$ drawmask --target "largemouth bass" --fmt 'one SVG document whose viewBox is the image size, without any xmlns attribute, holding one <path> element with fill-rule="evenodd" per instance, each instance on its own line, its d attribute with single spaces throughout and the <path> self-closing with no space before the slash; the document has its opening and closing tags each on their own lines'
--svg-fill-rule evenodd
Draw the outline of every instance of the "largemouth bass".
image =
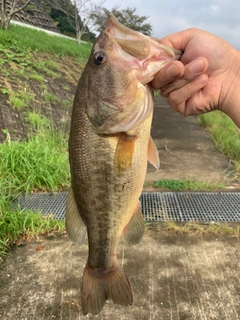
<svg viewBox="0 0 240 320">
<path fill-rule="evenodd" d="M 157 169 L 159 165 L 158 152 L 150 135 L 153 107 L 153 93 L 149 84 L 153 77 L 167 62 L 180 57 L 181 52 L 160 44 L 157 40 L 130 29 L 119 23 L 114 16 L 110 15 L 105 30 L 101 32 L 94 44 L 89 59 L 80 79 L 76 92 L 73 106 L 69 144 L 69 153 L 71 173 L 71 188 L 68 196 L 66 212 L 66 226 L 68 234 L 73 241 L 82 244 L 85 240 L 86 229 L 87 231 L 89 251 L 88 258 L 83 274 L 81 298 L 83 314 L 91 313 L 95 315 L 99 313 L 108 299 L 112 299 L 113 303 L 124 305 L 133 305 L 133 296 L 129 282 L 124 272 L 119 266 L 117 260 L 117 248 L 121 237 L 129 246 L 138 243 L 142 238 L 144 231 L 144 225 L 139 198 L 141 194 L 146 173 L 148 159 Z"/>
</svg>

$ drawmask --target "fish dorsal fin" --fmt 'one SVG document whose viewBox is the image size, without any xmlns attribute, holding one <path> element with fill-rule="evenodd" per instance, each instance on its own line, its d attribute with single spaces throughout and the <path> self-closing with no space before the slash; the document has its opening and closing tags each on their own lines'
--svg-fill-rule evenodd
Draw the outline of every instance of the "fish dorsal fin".
<svg viewBox="0 0 240 320">
<path fill-rule="evenodd" d="M 85 225 L 81 218 L 75 201 L 73 191 L 71 186 L 70 188 L 66 204 L 66 221 L 65 219 L 66 229 L 70 239 L 75 243 L 82 245 L 86 240 L 87 234 L 87 230 Z"/>
<path fill-rule="evenodd" d="M 148 161 L 157 169 L 161 168 L 160 167 L 160 163 L 159 154 L 155 144 L 151 136 L 149 137 L 148 148 Z"/>
</svg>

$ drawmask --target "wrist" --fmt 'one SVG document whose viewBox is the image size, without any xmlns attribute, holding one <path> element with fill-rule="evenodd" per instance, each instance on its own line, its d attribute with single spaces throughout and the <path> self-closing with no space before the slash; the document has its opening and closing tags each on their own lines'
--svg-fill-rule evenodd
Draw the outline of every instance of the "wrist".
<svg viewBox="0 0 240 320">
<path fill-rule="evenodd" d="M 219 108 L 222 112 L 226 113 L 234 122 L 240 129 L 240 52 L 233 48 L 234 52 L 229 54 L 229 56 L 234 55 L 234 59 L 232 59 L 231 65 L 229 69 L 228 73 L 223 82 L 222 91 Z"/>
</svg>

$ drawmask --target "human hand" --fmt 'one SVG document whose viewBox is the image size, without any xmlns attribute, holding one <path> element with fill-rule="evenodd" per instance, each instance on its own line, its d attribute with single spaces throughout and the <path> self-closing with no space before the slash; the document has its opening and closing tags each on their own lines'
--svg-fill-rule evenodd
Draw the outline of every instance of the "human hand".
<svg viewBox="0 0 240 320">
<path fill-rule="evenodd" d="M 240 127 L 240 53 L 223 39 L 199 29 L 189 29 L 166 37 L 161 40 L 162 43 L 184 51 L 180 61 L 175 61 L 161 69 L 152 82 L 152 86 L 156 89 L 160 89 L 163 96 L 167 97 L 171 106 L 177 111 L 185 116 L 207 112 L 218 109 L 229 115 L 235 122 Z"/>
</svg>

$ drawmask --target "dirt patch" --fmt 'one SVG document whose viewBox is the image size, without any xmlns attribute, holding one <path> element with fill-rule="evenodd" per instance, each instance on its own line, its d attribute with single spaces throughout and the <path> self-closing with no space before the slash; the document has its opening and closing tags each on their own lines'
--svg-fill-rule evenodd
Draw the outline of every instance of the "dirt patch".
<svg viewBox="0 0 240 320">
<path fill-rule="evenodd" d="M 146 231 L 143 241 L 139 245 L 130 248 L 121 244 L 119 250 L 119 263 L 127 274 L 132 287 L 134 298 L 134 303 L 132 307 L 126 308 L 120 307 L 108 302 L 97 319 L 157 320 L 161 319 L 196 320 L 202 319 L 211 320 L 240 320 L 240 247 L 238 238 L 222 237 L 198 237 L 187 235 L 175 235 L 154 229 Z M 66 235 L 55 235 L 50 237 L 28 243 L 23 243 L 19 246 L 14 248 L 11 253 L 1 265 L 0 281 L 1 285 L 0 294 L 0 318 L 12 320 L 61 319 L 87 319 L 92 317 L 83 317 L 81 312 L 80 293 L 80 288 L 82 273 L 87 257 L 87 245 L 80 247 L 71 243 Z"/>
</svg>

